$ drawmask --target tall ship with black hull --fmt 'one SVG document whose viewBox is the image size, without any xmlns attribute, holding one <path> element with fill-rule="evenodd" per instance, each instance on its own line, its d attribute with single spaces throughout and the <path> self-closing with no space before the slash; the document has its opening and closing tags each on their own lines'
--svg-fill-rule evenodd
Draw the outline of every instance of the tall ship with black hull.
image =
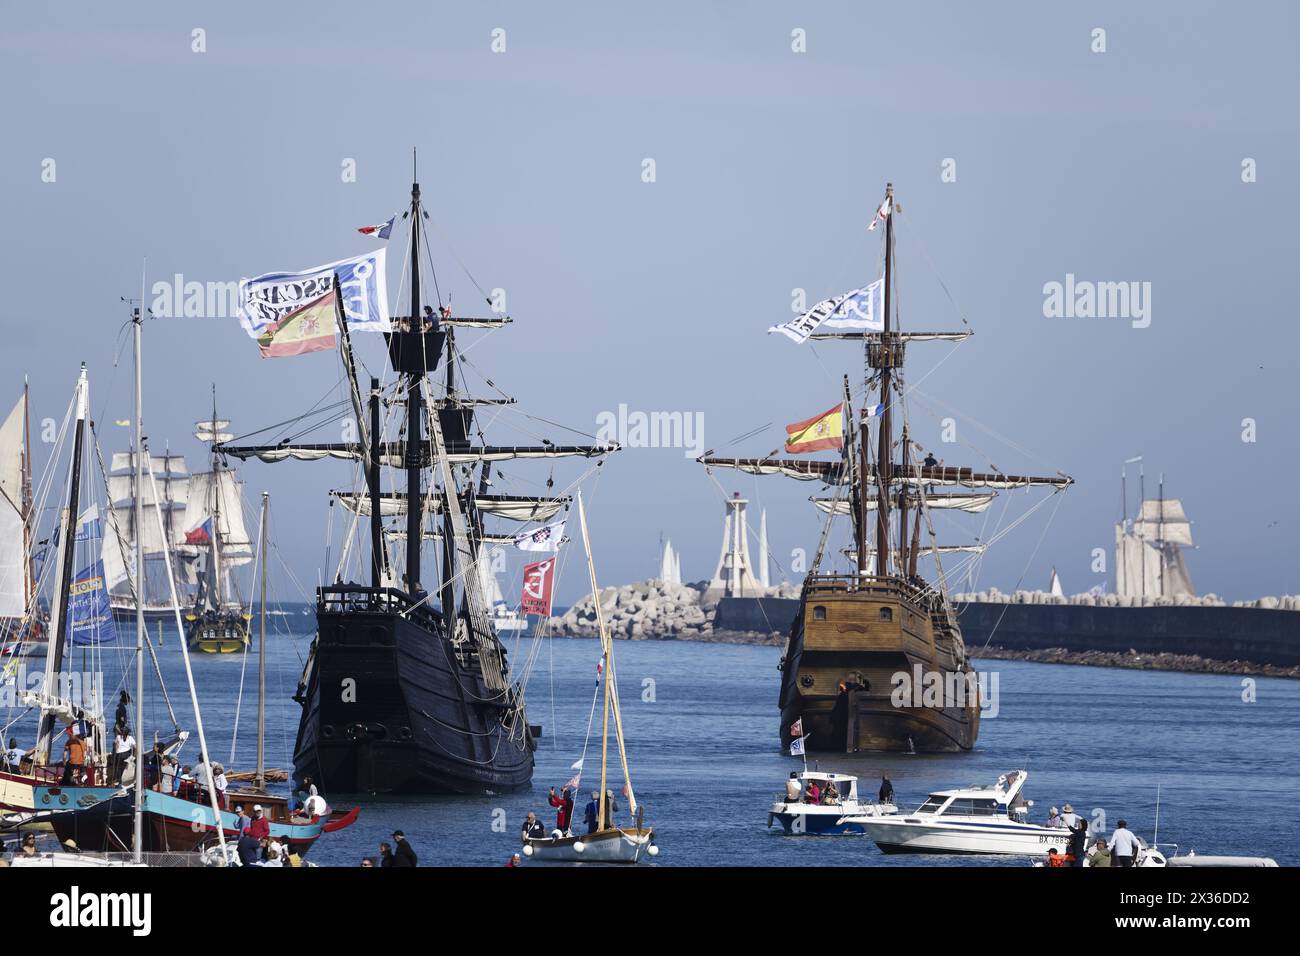
<svg viewBox="0 0 1300 956">
<path fill-rule="evenodd" d="M 435 280 L 433 302 L 422 298 L 421 242 L 425 218 L 418 181 L 402 218 L 409 222 L 408 309 L 384 335 L 394 380 L 387 387 L 372 377 L 366 402 L 356 380 L 352 342 L 339 305 L 339 346 L 359 435 L 354 442 L 306 444 L 296 438 L 278 444 L 217 446 L 224 454 L 267 461 L 333 458 L 357 461 L 357 489 L 330 492 L 351 514 L 351 529 L 332 584 L 317 588 L 317 633 L 295 697 L 302 709 L 294 753 L 295 779 L 310 776 L 328 792 L 463 794 L 512 791 L 530 785 L 534 761 L 534 732 L 527 719 L 522 678 L 513 676 L 476 568 L 486 545 L 545 537 L 556 524 L 508 535 L 487 529 L 488 520 L 543 523 L 569 507 L 569 497 L 496 494 L 492 488 L 513 479 L 500 471 L 512 459 L 601 458 L 618 446 L 489 445 L 475 411 L 491 405 L 495 417 L 515 402 L 509 397 L 472 397 L 462 388 L 465 363 L 456 335 L 464 330 L 497 329 L 511 322 L 503 313 L 481 318 L 454 316 Z M 390 470 L 405 475 L 403 490 L 384 490 L 384 476 Z M 423 562 L 423 542 L 434 542 L 437 561 Z M 365 549 L 353 540 L 369 537 L 367 568 L 358 559 Z M 369 584 L 350 583 L 350 559 L 359 573 Z M 341 288 L 336 274 L 333 284 L 337 306 Z"/>
<path fill-rule="evenodd" d="M 703 465 L 824 483 L 831 496 L 811 499 L 827 518 L 780 666 L 780 734 L 784 746 L 801 736 L 808 751 L 954 752 L 972 749 L 978 736 L 980 707 L 975 677 L 949 596 L 941 554 L 983 550 L 984 545 L 940 545 L 934 538 L 931 510 L 948 508 L 977 514 L 987 508 L 998 490 L 1042 485 L 1060 490 L 1071 484 L 1069 476 L 1037 477 L 987 472 L 941 464 L 911 439 L 903 374 L 904 350 L 913 341 L 960 341 L 972 333 L 919 333 L 899 331 L 894 284 L 894 217 L 898 212 L 890 185 L 874 222 L 884 222 L 884 275 L 876 284 L 823 302 L 780 331 L 796 341 L 835 339 L 853 341 L 864 347 L 865 373 L 858 413 L 852 411 L 853 390 L 845 376 L 843 402 L 816 422 L 823 437 L 808 450 L 840 449 L 838 460 L 701 457 Z M 853 567 L 842 574 L 822 570 L 836 516 L 852 518 L 852 545 L 843 551 Z M 921 559 L 934 561 L 933 581 L 920 574 Z M 910 693 L 897 694 L 900 674 L 912 685 Z M 814 420 L 786 429 L 792 436 Z"/>
</svg>

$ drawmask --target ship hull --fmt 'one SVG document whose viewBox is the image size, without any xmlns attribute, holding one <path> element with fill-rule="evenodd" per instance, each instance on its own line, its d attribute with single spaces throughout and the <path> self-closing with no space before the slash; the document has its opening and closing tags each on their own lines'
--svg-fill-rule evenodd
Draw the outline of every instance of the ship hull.
<svg viewBox="0 0 1300 956">
<path fill-rule="evenodd" d="M 909 587 L 889 580 L 859 584 L 854 579 L 828 576 L 808 579 L 782 664 L 781 735 L 783 747 L 791 745 L 795 723 L 800 723 L 807 750 L 818 752 L 901 752 L 934 753 L 967 751 L 975 745 L 979 728 L 979 697 L 975 674 L 966 659 L 960 633 L 949 624 L 940 604 Z"/>
<path fill-rule="evenodd" d="M 323 605 L 317 607 L 317 638 L 301 698 L 303 707 L 294 755 L 295 781 L 310 777 L 326 793 L 469 794 L 509 792 L 531 784 L 534 745 L 522 707 L 512 707 L 513 695 L 491 689 L 475 661 L 456 654 L 438 616 L 429 613 L 404 615 L 391 605 L 353 605 L 345 609 Z"/>
</svg>

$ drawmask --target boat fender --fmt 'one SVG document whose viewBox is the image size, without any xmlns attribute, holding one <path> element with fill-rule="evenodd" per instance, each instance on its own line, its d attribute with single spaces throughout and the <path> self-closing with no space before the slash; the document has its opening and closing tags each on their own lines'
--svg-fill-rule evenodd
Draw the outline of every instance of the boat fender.
<svg viewBox="0 0 1300 956">
<path fill-rule="evenodd" d="M 586 848 L 584 843 L 581 841 L 577 841 L 573 844 L 573 848 L 576 853 L 580 854 L 584 853 Z"/>
<path fill-rule="evenodd" d="M 659 855 L 659 849 L 657 845 L 652 842 L 648 848 L 649 855 L 653 857 Z"/>
<path fill-rule="evenodd" d="M 523 848 L 523 853 L 526 857 L 530 857 L 534 854 L 534 850 L 531 844 L 526 844 Z"/>
</svg>

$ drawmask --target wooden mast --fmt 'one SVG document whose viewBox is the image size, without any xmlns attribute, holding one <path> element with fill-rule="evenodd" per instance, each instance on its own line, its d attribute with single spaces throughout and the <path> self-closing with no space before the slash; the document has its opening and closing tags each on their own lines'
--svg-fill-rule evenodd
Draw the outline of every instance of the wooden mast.
<svg viewBox="0 0 1300 956">
<path fill-rule="evenodd" d="M 380 460 L 382 444 L 380 430 L 380 380 L 372 376 L 369 403 L 371 437 L 368 450 L 367 480 L 371 506 L 371 586 L 377 589 L 382 585 L 385 554 L 382 532 L 382 523 L 380 477 Z"/>
<path fill-rule="evenodd" d="M 406 559 L 406 575 L 405 590 L 408 595 L 414 595 L 420 586 L 422 530 L 422 417 L 423 413 L 422 386 L 423 371 L 417 372 L 413 370 L 408 373 L 406 401 L 407 411 L 407 433 L 405 461 L 407 482 Z M 411 193 L 411 224 L 410 267 L 411 275 L 410 314 L 411 332 L 422 332 L 420 273 L 419 265 L 420 189 L 418 181 L 413 181 Z M 413 150 L 413 177 L 417 175 Z"/>
<path fill-rule="evenodd" d="M 891 301 L 893 234 L 892 216 L 893 212 L 892 183 L 888 183 L 885 202 L 886 213 L 885 218 L 886 241 L 883 304 L 884 312 L 880 351 L 880 399 L 882 407 L 877 458 L 878 491 L 877 496 L 876 576 L 883 579 L 888 574 L 890 481 L 892 470 L 892 421 L 890 388 L 894 346 L 891 342 Z M 865 570 L 865 554 L 859 554 L 859 569 Z"/>
<path fill-rule="evenodd" d="M 261 556 L 260 610 L 258 677 L 257 758 L 254 786 L 257 791 L 261 792 L 265 791 L 265 741 L 266 649 L 267 555 L 267 524 L 269 505 L 269 492 L 262 492 L 262 510 L 260 523 L 259 548 Z"/>
<path fill-rule="evenodd" d="M 609 645 L 610 639 L 606 630 L 600 596 L 590 544 L 583 498 L 579 490 L 578 495 L 578 509 L 584 547 L 587 557 L 588 567 L 601 642 L 603 668 L 604 694 L 602 726 L 601 773 L 597 802 L 597 831 L 605 830 L 607 822 L 605 814 L 606 806 L 608 742 L 608 729 L 610 710 L 610 688 L 611 674 Z"/>
</svg>

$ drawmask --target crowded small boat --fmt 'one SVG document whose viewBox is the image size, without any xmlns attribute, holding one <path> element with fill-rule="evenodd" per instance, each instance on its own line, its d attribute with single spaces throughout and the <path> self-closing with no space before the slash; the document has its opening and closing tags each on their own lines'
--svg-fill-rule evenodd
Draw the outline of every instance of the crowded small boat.
<svg viewBox="0 0 1300 956">
<path fill-rule="evenodd" d="M 768 828 L 779 822 L 785 835 L 835 835 L 864 833 L 860 819 L 897 813 L 897 808 L 893 802 L 893 789 L 888 777 L 884 777 L 876 802 L 859 800 L 858 777 L 846 774 L 806 769 L 791 772 L 784 793 L 775 798 L 768 815 Z"/>
</svg>

